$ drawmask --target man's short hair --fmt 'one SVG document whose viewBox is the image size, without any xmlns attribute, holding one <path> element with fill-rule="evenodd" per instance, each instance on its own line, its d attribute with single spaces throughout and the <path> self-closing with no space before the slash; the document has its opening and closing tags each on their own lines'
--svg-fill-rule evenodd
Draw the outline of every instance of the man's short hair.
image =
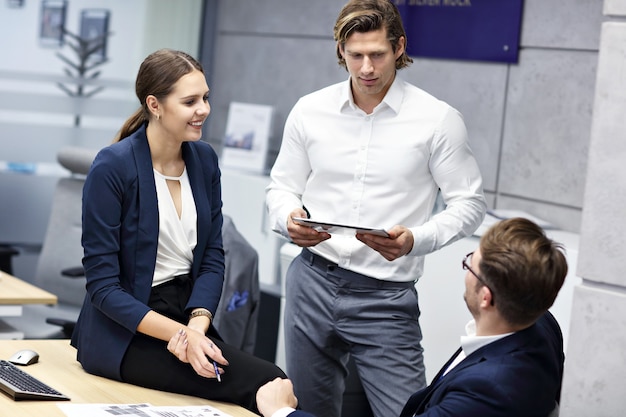
<svg viewBox="0 0 626 417">
<path fill-rule="evenodd" d="M 400 69 L 408 66 L 413 60 L 407 55 L 406 51 L 407 37 L 399 11 L 393 2 L 388 0 L 351 0 L 341 10 L 334 26 L 334 38 L 337 43 L 337 47 L 336 51 L 339 65 L 347 69 L 346 63 L 341 53 L 347 39 L 355 32 L 364 33 L 381 29 L 386 29 L 387 38 L 391 43 L 394 53 L 396 52 L 400 38 L 404 36 L 405 42 L 405 51 L 396 61 L 396 69 Z"/>
<path fill-rule="evenodd" d="M 479 264 L 480 274 L 489 288 L 494 292 L 495 305 L 503 318 L 513 325 L 530 325 L 551 307 L 565 279 L 568 269 L 563 246 L 549 239 L 541 228 L 530 220 L 523 218 L 512 218 L 497 223 L 484 234 L 480 241 L 481 260 Z"/>
</svg>

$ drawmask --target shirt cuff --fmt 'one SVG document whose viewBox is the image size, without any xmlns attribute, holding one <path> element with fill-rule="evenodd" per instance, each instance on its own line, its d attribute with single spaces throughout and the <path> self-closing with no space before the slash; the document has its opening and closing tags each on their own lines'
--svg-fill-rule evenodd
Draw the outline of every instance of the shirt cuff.
<svg viewBox="0 0 626 417">
<path fill-rule="evenodd" d="M 273 413 L 271 417 L 286 417 L 293 412 L 296 411 L 294 408 L 289 407 L 285 407 L 278 410 L 274 413 Z"/>
</svg>

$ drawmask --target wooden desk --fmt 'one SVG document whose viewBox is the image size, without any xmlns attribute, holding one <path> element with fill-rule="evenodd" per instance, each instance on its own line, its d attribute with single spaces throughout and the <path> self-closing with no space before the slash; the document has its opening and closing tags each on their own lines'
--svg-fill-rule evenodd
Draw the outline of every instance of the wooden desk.
<svg viewBox="0 0 626 417">
<path fill-rule="evenodd" d="M 9 340 L 0 342 L 0 359 L 6 359 L 20 349 L 32 349 L 40 354 L 39 363 L 20 368 L 53 388 L 70 397 L 72 403 L 132 404 L 141 403 L 149 403 L 156 406 L 210 405 L 235 417 L 255 417 L 254 413 L 235 405 L 188 396 L 164 392 L 140 387 L 92 375 L 85 372 L 76 360 L 76 350 L 69 345 L 69 340 Z M 14 417 L 64 417 L 65 415 L 58 407 L 56 401 L 14 401 L 8 396 L 0 391 L 0 409 L 3 415 Z"/>
<path fill-rule="evenodd" d="M 38 304 L 57 304 L 57 296 L 4 272 L 0 271 L 0 306 L 9 305 Z"/>
<path fill-rule="evenodd" d="M 43 304 L 52 305 L 57 304 L 57 296 L 33 285 L 17 278 L 7 273 L 0 271 L 0 339 L 22 339 L 24 336 L 23 332 L 17 330 L 1 320 L 2 317 L 20 317 L 23 313 L 22 305 L 26 304 Z"/>
</svg>

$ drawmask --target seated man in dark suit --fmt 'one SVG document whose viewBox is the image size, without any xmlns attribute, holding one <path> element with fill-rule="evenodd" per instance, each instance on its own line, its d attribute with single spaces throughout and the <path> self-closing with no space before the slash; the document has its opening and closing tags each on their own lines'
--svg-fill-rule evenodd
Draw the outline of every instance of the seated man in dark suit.
<svg viewBox="0 0 626 417">
<path fill-rule="evenodd" d="M 462 266 L 466 271 L 464 300 L 474 319 L 466 326 L 468 335 L 461 337 L 461 347 L 444 366 L 429 386 L 417 392 L 409 398 L 400 417 L 423 416 L 447 416 L 480 417 L 499 416 L 516 417 L 549 416 L 559 401 L 564 360 L 562 335 L 559 325 L 549 311 L 566 277 L 567 265 L 562 246 L 550 240 L 537 225 L 526 219 L 515 218 L 498 222 L 482 236 L 478 249 L 463 259 Z M 257 394 L 258 407 L 264 417 L 311 417 L 306 411 L 295 410 L 297 402 L 289 380 L 276 379 L 260 388 Z"/>
</svg>

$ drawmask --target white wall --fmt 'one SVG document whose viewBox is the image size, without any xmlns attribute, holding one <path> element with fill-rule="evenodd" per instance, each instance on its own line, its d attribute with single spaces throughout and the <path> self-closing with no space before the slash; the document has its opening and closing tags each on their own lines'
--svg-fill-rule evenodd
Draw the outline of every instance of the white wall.
<svg viewBox="0 0 626 417">
<path fill-rule="evenodd" d="M 0 1 L 0 37 L 2 57 L 0 61 L 0 196 L 0 243 L 17 244 L 22 253 L 14 259 L 14 274 L 27 279 L 34 275 L 34 268 L 47 223 L 54 188 L 59 175 L 65 175 L 62 170 L 49 169 L 45 174 L 26 174 L 5 170 L 6 162 L 32 163 L 38 166 L 57 167 L 56 154 L 63 146 L 74 145 L 97 149 L 109 144 L 124 121 L 140 105 L 134 93 L 134 80 L 141 61 L 152 51 L 165 47 L 184 50 L 197 56 L 203 4 L 202 0 L 72 0 L 67 1 L 66 30 L 78 34 L 80 30 L 80 12 L 85 9 L 103 8 L 110 11 L 109 31 L 113 34 L 108 38 L 107 55 L 109 61 L 98 68 L 102 73 L 91 83 L 104 86 L 104 90 L 90 98 L 71 98 L 56 86 L 59 81 L 71 86 L 71 79 L 64 74 L 65 65 L 57 56 L 59 52 L 72 61 L 78 60 L 68 45 L 59 48 L 41 46 L 39 37 L 42 0 L 25 0 L 22 8 L 12 8 L 7 1 Z M 80 127 L 74 126 L 75 114 L 81 114 Z"/>
</svg>

